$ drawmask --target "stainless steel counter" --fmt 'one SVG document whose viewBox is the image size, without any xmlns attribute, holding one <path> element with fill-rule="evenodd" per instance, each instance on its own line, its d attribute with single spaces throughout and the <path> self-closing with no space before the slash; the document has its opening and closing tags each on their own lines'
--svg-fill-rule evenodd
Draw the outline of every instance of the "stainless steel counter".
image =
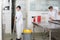
<svg viewBox="0 0 60 40">
<path fill-rule="evenodd" d="M 52 21 L 51 23 L 50 21 L 46 23 L 42 22 L 40 24 L 32 22 L 34 25 L 39 26 L 43 28 L 54 29 L 60 29 L 60 22 L 56 21 Z"/>
</svg>

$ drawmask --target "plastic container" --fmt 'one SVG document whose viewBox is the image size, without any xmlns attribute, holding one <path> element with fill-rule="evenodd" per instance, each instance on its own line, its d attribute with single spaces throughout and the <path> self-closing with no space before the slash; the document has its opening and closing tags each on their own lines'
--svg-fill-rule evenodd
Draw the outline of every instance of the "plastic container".
<svg viewBox="0 0 60 40">
<path fill-rule="evenodd" d="M 32 40 L 32 30 L 28 29 L 24 29 L 23 32 L 23 40 Z"/>
</svg>

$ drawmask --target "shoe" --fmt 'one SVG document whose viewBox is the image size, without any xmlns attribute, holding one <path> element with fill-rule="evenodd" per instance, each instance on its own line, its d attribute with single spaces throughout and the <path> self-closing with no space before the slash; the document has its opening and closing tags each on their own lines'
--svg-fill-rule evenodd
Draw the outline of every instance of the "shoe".
<svg viewBox="0 0 60 40">
<path fill-rule="evenodd" d="M 16 40 L 21 40 L 23 38 L 17 39 L 16 37 Z"/>
<path fill-rule="evenodd" d="M 22 40 L 22 38 L 19 39 Z"/>
<path fill-rule="evenodd" d="M 23 32 L 22 35 L 24 34 Z"/>
</svg>

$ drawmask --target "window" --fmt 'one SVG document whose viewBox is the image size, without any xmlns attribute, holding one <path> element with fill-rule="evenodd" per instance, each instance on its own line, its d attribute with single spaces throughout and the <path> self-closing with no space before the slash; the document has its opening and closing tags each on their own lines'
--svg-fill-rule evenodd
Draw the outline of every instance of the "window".
<svg viewBox="0 0 60 40">
<path fill-rule="evenodd" d="M 49 6 L 55 6 L 60 7 L 59 3 L 60 1 L 60 0 L 32 0 L 34 1 L 30 0 L 30 11 L 47 11 Z"/>
</svg>

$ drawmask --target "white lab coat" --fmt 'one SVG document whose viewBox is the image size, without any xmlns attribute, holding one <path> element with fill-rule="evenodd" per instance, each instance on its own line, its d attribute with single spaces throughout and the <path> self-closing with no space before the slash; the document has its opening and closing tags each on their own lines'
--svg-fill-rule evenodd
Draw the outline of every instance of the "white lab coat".
<svg viewBox="0 0 60 40">
<path fill-rule="evenodd" d="M 49 10 L 48 14 L 48 20 L 51 21 L 51 19 L 49 19 L 49 17 L 50 17 L 55 20 L 56 20 L 56 14 L 57 14 L 56 10 L 53 10 L 51 13 Z"/>
<path fill-rule="evenodd" d="M 19 39 L 21 36 L 22 31 L 23 33 L 23 16 L 21 11 L 17 11 L 15 16 L 16 20 L 16 30 L 17 38 Z"/>
<path fill-rule="evenodd" d="M 50 19 L 49 18 L 50 17 L 54 20 L 56 20 L 56 12 L 57 14 L 56 10 L 53 10 L 51 13 L 49 10 L 48 14 L 48 21 L 53 21 Z M 53 28 L 57 25 L 51 23 L 49 23 L 49 27 Z"/>
</svg>

